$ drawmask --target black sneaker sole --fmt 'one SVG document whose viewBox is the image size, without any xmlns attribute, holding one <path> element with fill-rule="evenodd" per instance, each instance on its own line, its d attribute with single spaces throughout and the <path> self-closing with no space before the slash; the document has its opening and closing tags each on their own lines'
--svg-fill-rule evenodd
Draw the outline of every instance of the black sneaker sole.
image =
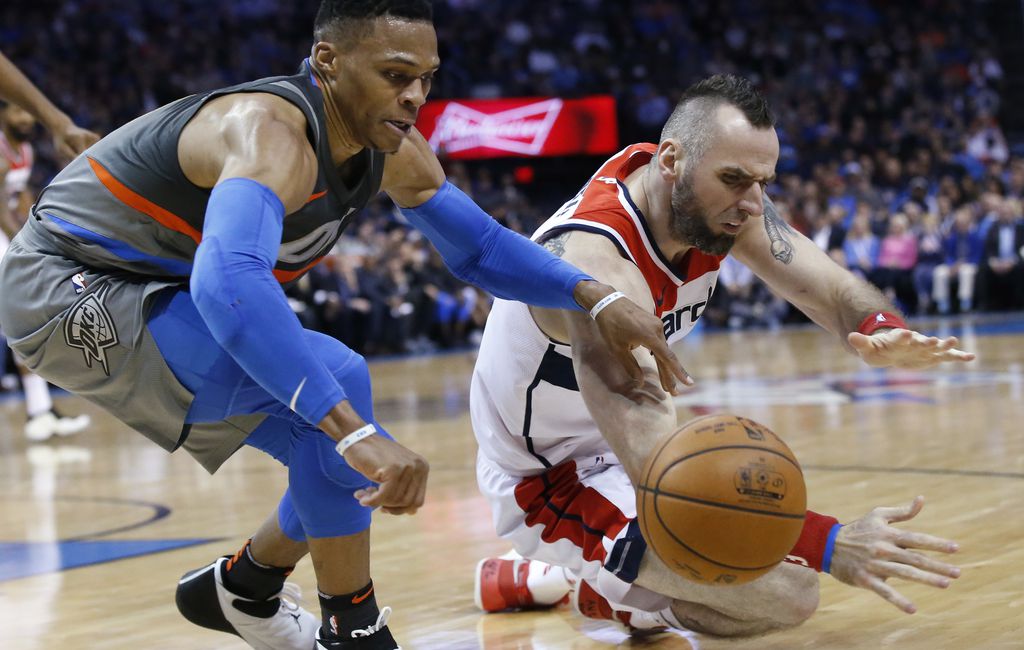
<svg viewBox="0 0 1024 650">
<path fill-rule="evenodd" d="M 214 572 L 218 569 L 216 564 L 183 575 L 177 587 L 175 600 L 179 612 L 188 620 L 194 624 L 210 629 L 241 636 L 223 615 L 217 596 Z"/>
</svg>

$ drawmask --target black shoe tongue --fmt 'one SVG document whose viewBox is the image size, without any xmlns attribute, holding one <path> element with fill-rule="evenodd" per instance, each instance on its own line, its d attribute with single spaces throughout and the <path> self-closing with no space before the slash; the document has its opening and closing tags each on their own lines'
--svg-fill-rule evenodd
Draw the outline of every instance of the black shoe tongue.
<svg viewBox="0 0 1024 650">
<path fill-rule="evenodd" d="M 232 604 L 238 610 L 253 617 L 262 618 L 270 618 L 276 614 L 280 606 L 280 598 L 263 601 L 248 601 L 237 599 L 233 600 Z"/>
</svg>

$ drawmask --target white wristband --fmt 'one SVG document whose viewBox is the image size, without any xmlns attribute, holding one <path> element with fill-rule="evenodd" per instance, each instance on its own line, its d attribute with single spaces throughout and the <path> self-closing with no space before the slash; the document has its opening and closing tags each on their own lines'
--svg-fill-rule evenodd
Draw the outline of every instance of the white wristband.
<svg viewBox="0 0 1024 650">
<path fill-rule="evenodd" d="M 349 447 L 358 442 L 368 437 L 377 433 L 375 425 L 371 423 L 358 429 L 347 435 L 341 440 L 337 444 L 335 448 L 338 454 L 343 456 Z"/>
<path fill-rule="evenodd" d="M 626 298 L 625 294 L 619 291 L 615 291 L 601 299 L 590 311 L 590 315 L 592 319 L 596 320 L 597 316 L 610 304 L 621 298 Z"/>
</svg>

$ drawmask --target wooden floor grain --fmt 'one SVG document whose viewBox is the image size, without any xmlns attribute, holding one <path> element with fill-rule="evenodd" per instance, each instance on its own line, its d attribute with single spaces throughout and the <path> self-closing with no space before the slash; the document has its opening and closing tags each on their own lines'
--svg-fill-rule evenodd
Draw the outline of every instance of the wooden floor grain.
<svg viewBox="0 0 1024 650">
<path fill-rule="evenodd" d="M 920 606 L 916 616 L 903 615 L 877 597 L 823 577 L 820 611 L 802 627 L 756 639 L 720 640 L 687 633 L 633 643 L 616 627 L 582 620 L 564 608 L 548 612 L 483 615 L 474 609 L 471 590 L 476 560 L 508 549 L 492 532 L 489 509 L 477 492 L 474 474 L 475 447 L 467 412 L 472 353 L 372 363 L 378 418 L 401 440 L 427 457 L 432 467 L 427 506 L 415 517 L 376 516 L 373 537 L 373 571 L 379 603 L 393 607 L 392 629 L 405 649 L 579 649 L 642 645 L 646 648 L 943 648 L 1024 648 L 1024 323 L 1020 319 L 968 325 L 963 345 L 980 353 L 976 363 L 932 372 L 870 371 L 818 330 L 719 334 L 690 337 L 677 351 L 700 385 L 679 401 L 681 419 L 697 413 L 729 410 L 766 423 L 787 440 L 806 469 L 810 508 L 849 520 L 877 505 L 896 505 L 924 493 L 928 501 L 914 528 L 959 540 L 963 576 L 946 592 L 904 583 L 898 586 Z M 191 626 L 177 614 L 172 597 L 180 574 L 236 549 L 275 504 L 286 484 L 283 468 L 259 452 L 245 448 L 212 477 L 181 452 L 170 456 L 100 411 L 69 396 L 57 400 L 65 410 L 90 412 L 95 426 L 77 437 L 31 446 L 20 436 L 24 416 L 18 401 L 0 401 L 0 550 L 0 641 L 1 649 L 86 648 L 121 649 L 244 648 L 237 639 Z M 91 543 L 184 540 L 182 548 L 64 570 L 54 570 Z M 315 584 L 307 561 L 293 574 L 315 607 Z"/>
</svg>

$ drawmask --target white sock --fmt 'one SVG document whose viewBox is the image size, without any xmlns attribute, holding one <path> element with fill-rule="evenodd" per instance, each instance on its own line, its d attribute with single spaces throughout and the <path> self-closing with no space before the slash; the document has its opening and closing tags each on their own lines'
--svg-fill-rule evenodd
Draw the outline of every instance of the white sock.
<svg viewBox="0 0 1024 650">
<path fill-rule="evenodd" d="M 535 604 L 542 605 L 555 604 L 564 598 L 569 592 L 571 585 L 563 568 L 538 561 L 530 560 L 527 581 L 527 586 Z"/>
<path fill-rule="evenodd" d="M 52 410 L 53 405 L 48 386 L 46 380 L 39 376 L 33 373 L 27 373 L 21 376 L 25 396 L 26 410 L 29 418 L 35 417 L 46 413 Z"/>
</svg>

